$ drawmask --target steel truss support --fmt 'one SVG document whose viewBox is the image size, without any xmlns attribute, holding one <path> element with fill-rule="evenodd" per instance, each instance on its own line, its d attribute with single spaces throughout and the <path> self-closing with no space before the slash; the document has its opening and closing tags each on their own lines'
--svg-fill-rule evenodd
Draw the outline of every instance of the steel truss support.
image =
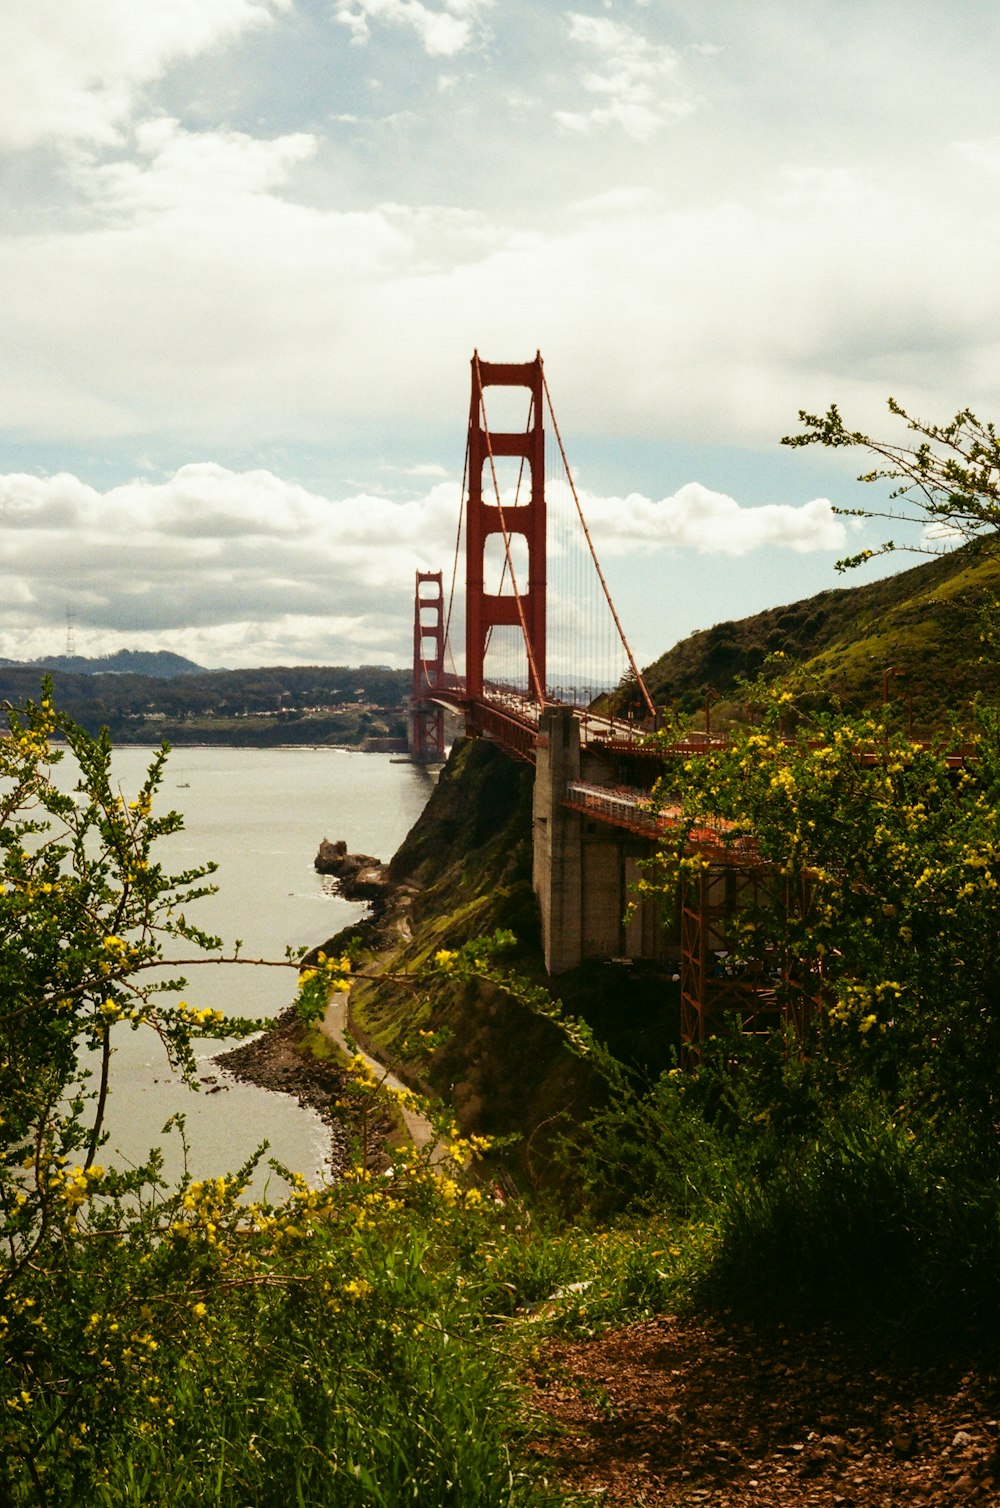
<svg viewBox="0 0 1000 1508">
<path fill-rule="evenodd" d="M 705 1039 L 725 1029 L 747 1035 L 762 1032 L 784 1019 L 802 1033 L 818 1002 L 820 982 L 816 965 L 808 961 L 793 973 L 790 958 L 768 947 L 749 957 L 733 943 L 734 923 L 740 913 L 760 912 L 780 904 L 789 915 L 808 905 L 808 886 L 804 881 L 799 893 L 761 863 L 712 863 L 682 887 L 680 927 L 681 1065 L 691 1067 L 698 1062 Z"/>
</svg>

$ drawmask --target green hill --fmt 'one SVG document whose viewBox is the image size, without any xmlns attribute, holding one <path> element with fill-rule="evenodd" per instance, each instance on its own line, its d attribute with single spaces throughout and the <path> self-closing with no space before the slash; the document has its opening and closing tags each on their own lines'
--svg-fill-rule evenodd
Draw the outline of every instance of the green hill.
<svg viewBox="0 0 1000 1508">
<path fill-rule="evenodd" d="M 346 667 L 320 666 L 189 672 L 166 678 L 131 673 L 99 674 L 52 670 L 55 703 L 92 733 L 107 725 L 115 743 L 212 743 L 265 746 L 277 743 L 336 744 L 360 747 L 373 741 L 405 737 L 404 699 L 411 686 L 411 673 L 378 666 Z M 0 664 L 0 699 L 17 706 L 39 695 L 44 669 Z"/>
<path fill-rule="evenodd" d="M 134 651 L 125 649 L 115 653 L 98 657 L 89 657 L 67 654 L 38 658 L 28 663 L 29 668 L 96 675 L 105 674 L 134 674 L 160 679 L 169 679 L 175 676 L 202 673 L 205 668 L 183 656 L 166 651 Z M 4 667 L 13 668 L 18 662 L 0 661 Z"/>
<path fill-rule="evenodd" d="M 976 692 L 1000 693 L 1000 661 L 982 637 L 982 612 L 991 598 L 1000 595 L 1000 557 L 964 548 L 876 582 L 828 591 L 739 620 L 723 622 L 688 636 L 643 671 L 654 702 L 694 716 L 703 705 L 707 689 L 721 698 L 712 720 L 738 714 L 738 680 L 800 668 L 815 679 L 818 696 L 838 700 L 849 711 L 875 706 L 882 700 L 886 669 L 896 668 L 888 683 L 890 697 L 904 699 L 918 731 L 965 719 Z M 778 652 L 785 658 L 776 664 L 768 660 Z"/>
</svg>

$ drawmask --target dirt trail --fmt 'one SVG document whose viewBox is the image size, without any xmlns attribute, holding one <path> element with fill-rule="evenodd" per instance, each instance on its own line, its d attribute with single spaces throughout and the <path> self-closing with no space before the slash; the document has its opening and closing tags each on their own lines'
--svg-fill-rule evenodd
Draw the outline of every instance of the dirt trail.
<svg viewBox="0 0 1000 1508">
<path fill-rule="evenodd" d="M 536 1447 L 559 1482 L 612 1508 L 670 1508 L 698 1504 L 711 1508 L 944 1508 L 1000 1504 L 1000 1378 L 995 1350 L 929 1349 L 894 1350 L 876 1339 L 848 1341 L 822 1329 L 812 1332 L 770 1331 L 665 1315 L 586 1341 L 551 1341 L 540 1347 L 532 1370 L 533 1402 L 553 1423 Z"/>
<path fill-rule="evenodd" d="M 356 1050 L 365 1062 L 391 1090 L 406 1090 L 407 1086 L 369 1054 L 358 1047 L 352 1049 L 347 1042 L 349 993 L 333 993 L 322 1023 L 322 1030 L 337 1047 L 349 1054 Z M 411 1110 L 401 1105 L 400 1112 L 411 1140 L 418 1151 L 430 1145 L 437 1135 L 429 1119 L 418 1111 Z"/>
</svg>

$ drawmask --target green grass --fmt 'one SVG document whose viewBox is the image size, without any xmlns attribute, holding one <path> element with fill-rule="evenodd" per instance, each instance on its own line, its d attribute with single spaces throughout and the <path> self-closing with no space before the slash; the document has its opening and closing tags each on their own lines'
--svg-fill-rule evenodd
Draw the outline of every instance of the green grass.
<svg viewBox="0 0 1000 1508">
<path fill-rule="evenodd" d="M 967 705 L 977 693 L 1000 691 L 1000 670 L 979 639 L 979 607 L 1000 588 L 1000 562 L 960 550 L 874 582 L 865 582 L 859 573 L 845 578 L 844 587 L 689 635 L 643 672 L 656 705 L 675 705 L 697 728 L 703 725 L 704 688 L 707 684 L 724 698 L 731 697 L 738 677 L 752 679 L 766 667 L 767 657 L 779 650 L 785 657 L 785 671 L 796 665 L 816 680 L 826 696 L 836 695 L 849 710 L 873 709 L 881 704 L 884 668 L 900 664 L 908 673 L 890 682 L 891 699 L 910 698 L 916 731 L 927 732 L 967 718 Z M 723 728 L 732 712 L 743 715 L 737 703 L 735 707 L 713 706 L 712 726 Z"/>
</svg>

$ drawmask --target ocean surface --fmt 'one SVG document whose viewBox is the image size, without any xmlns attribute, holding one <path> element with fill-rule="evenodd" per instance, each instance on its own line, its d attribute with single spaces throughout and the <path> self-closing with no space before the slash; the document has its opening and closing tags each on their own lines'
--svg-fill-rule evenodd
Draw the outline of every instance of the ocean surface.
<svg viewBox="0 0 1000 1508">
<path fill-rule="evenodd" d="M 228 944 L 242 939 L 241 955 L 282 960 L 289 945 L 296 953 L 319 944 L 365 914 L 365 907 L 335 895 L 332 881 L 314 872 L 313 861 L 322 838 L 346 840 L 349 850 L 389 859 L 423 808 L 435 775 L 386 755 L 320 748 L 257 750 L 204 747 L 173 749 L 154 812 L 175 809 L 185 816 L 184 830 L 159 841 L 160 862 L 175 872 L 212 859 L 218 864 L 216 893 L 188 911 L 193 921 Z M 287 1096 L 237 1083 L 212 1060 L 228 1044 L 198 1043 L 200 1092 L 193 1093 L 169 1070 L 161 1044 L 150 1028 L 117 1027 L 107 1125 L 110 1137 L 98 1160 L 122 1166 L 141 1161 L 153 1144 L 164 1147 L 167 1175 L 175 1175 L 185 1166 L 178 1135 L 161 1136 L 165 1123 L 179 1111 L 185 1116 L 189 1171 L 198 1178 L 237 1169 L 265 1139 L 275 1159 L 312 1180 L 322 1179 L 328 1137 L 318 1116 Z M 183 969 L 188 982 L 183 996 L 189 1003 L 262 1019 L 282 1011 L 294 994 L 295 970 L 208 964 Z M 116 750 L 113 771 L 126 801 L 136 794 L 152 756 L 150 749 Z M 258 1193 L 271 1177 L 271 1193 L 279 1195 L 283 1186 L 263 1169 L 254 1186 Z M 59 783 L 72 784 L 72 770 L 64 763 Z"/>
</svg>

